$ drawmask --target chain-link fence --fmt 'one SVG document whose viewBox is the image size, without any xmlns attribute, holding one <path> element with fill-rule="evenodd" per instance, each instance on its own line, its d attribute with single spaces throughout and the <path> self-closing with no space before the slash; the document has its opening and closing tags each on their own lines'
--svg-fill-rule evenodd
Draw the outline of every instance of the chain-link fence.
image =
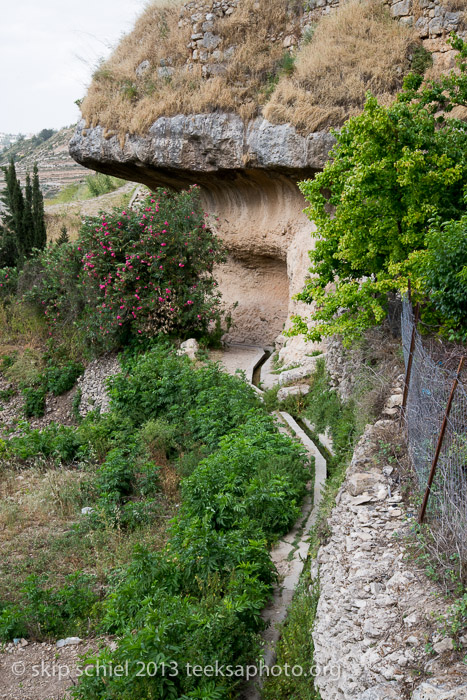
<svg viewBox="0 0 467 700">
<path fill-rule="evenodd" d="M 442 353 L 426 347 L 417 329 L 412 307 L 409 301 L 404 300 L 402 312 L 402 340 L 406 369 L 409 363 L 411 344 L 413 348 L 411 372 L 409 378 L 405 415 L 407 423 L 409 452 L 417 477 L 421 493 L 425 492 L 436 449 L 439 445 L 441 428 L 457 373 L 458 356 L 448 352 Z M 438 460 L 427 508 L 427 517 L 436 523 L 441 536 L 446 539 L 458 554 L 462 561 L 467 562 L 467 391 L 462 376 L 455 391 Z"/>
</svg>

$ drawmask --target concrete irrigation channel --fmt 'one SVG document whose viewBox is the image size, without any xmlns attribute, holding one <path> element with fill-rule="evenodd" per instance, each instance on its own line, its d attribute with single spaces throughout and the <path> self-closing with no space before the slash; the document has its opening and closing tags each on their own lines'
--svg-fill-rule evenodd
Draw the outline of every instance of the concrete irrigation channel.
<svg viewBox="0 0 467 700">
<path fill-rule="evenodd" d="M 276 660 L 276 646 L 280 636 L 280 625 L 285 620 L 308 555 L 310 531 L 315 522 L 327 476 L 327 463 L 323 453 L 332 452 L 332 447 L 327 436 L 320 436 L 321 450 L 289 413 L 276 411 L 274 415 L 280 431 L 299 440 L 315 463 L 314 489 L 309 491 L 302 505 L 301 513 L 292 530 L 275 544 L 271 551 L 271 556 L 278 573 L 278 581 L 274 588 L 272 599 L 261 615 L 267 624 L 263 633 L 264 651 L 264 666 L 269 667 L 273 666 Z M 260 395 L 261 368 L 271 355 L 271 349 L 254 346 L 230 345 L 223 352 L 212 358 L 220 361 L 228 372 L 233 374 L 238 370 L 243 371 L 247 380 Z M 243 700 L 259 700 L 261 693 L 262 677 L 249 682 L 244 688 L 242 695 Z M 304 423 L 306 428 L 312 432 L 312 427 L 305 418 Z"/>
</svg>

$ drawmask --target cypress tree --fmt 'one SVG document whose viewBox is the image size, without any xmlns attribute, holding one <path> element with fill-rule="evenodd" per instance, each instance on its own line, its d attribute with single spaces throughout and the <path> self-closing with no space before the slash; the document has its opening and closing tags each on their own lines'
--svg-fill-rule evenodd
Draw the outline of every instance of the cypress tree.
<svg viewBox="0 0 467 700">
<path fill-rule="evenodd" d="M 0 227 L 0 268 L 7 267 L 16 267 L 19 259 L 19 252 L 15 235 L 9 230 L 4 227 Z"/>
<path fill-rule="evenodd" d="M 6 187 L 1 197 L 5 210 L 3 217 L 2 240 L 1 245 L 2 257 L 0 265 L 4 266 L 16 266 L 24 255 L 24 241 L 23 230 L 24 208 L 24 200 L 20 184 L 17 177 L 13 159 L 12 158 L 8 167 L 3 168 L 5 179 Z"/>
<path fill-rule="evenodd" d="M 32 193 L 32 213 L 34 224 L 34 247 L 40 249 L 46 248 L 47 239 L 44 212 L 43 196 L 40 187 L 38 174 L 37 163 L 35 163 L 33 170 Z"/>
<path fill-rule="evenodd" d="M 59 245 L 69 243 L 69 238 L 67 230 L 67 226 L 63 225 L 60 230 L 60 235 L 56 241 L 56 244 Z"/>
<path fill-rule="evenodd" d="M 26 176 L 26 181 L 24 199 L 23 219 L 22 223 L 23 239 L 23 253 L 25 257 L 29 257 L 35 244 L 34 226 L 34 222 L 32 204 L 33 200 L 31 180 L 29 173 Z"/>
</svg>

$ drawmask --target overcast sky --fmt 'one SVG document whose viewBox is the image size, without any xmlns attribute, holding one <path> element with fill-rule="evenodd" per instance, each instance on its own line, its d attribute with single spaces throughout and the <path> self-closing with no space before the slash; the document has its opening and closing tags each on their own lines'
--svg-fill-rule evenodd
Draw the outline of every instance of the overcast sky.
<svg viewBox="0 0 467 700">
<path fill-rule="evenodd" d="M 83 97 L 98 59 L 107 56 L 123 34 L 130 31 L 136 18 L 148 3 L 143 0 L 4 0 L 1 4 L 0 25 L 0 132 L 15 133 L 36 133 L 44 128 L 59 128 L 76 122 L 79 117 L 79 111 L 74 101 Z"/>
</svg>

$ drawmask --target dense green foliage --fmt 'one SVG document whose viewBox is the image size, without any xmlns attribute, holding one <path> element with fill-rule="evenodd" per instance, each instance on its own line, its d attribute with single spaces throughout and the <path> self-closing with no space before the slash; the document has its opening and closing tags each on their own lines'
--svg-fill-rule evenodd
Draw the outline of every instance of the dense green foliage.
<svg viewBox="0 0 467 700">
<path fill-rule="evenodd" d="M 434 256 L 430 249 L 440 225 L 434 222 L 458 221 L 464 215 L 467 180 L 467 127 L 465 122 L 447 116 L 455 104 L 467 104 L 467 47 L 461 40 L 453 39 L 452 43 L 460 52 L 458 58 L 459 71 L 424 87 L 421 76 L 413 74 L 405 80 L 404 88 L 392 105 L 385 107 L 370 96 L 361 115 L 351 118 L 336 135 L 337 142 L 323 171 L 312 180 L 302 183 L 301 188 L 309 203 L 307 214 L 316 223 L 319 236 L 315 249 L 310 254 L 313 275 L 298 298 L 316 305 L 310 329 L 300 317 L 296 319 L 295 332 L 304 332 L 313 339 L 339 332 L 348 340 L 358 337 L 365 328 L 381 322 L 385 315 L 388 293 L 406 289 L 409 275 L 413 286 L 423 296 L 429 295 L 434 284 L 438 293 L 429 301 L 438 313 L 440 323 L 458 328 L 460 319 L 453 305 L 462 304 L 466 288 L 455 301 L 452 289 L 450 302 L 444 302 L 443 296 L 451 281 L 439 271 L 437 281 L 418 274 L 424 255 Z M 445 238 L 455 230 L 449 226 L 444 228 Z M 458 276 L 457 289 L 463 284 L 464 277 Z"/>
<path fill-rule="evenodd" d="M 175 194 L 160 190 L 148 199 L 141 210 L 115 211 L 97 218 L 87 219 L 76 242 L 50 246 L 26 268 L 19 281 L 20 288 L 26 290 L 25 298 L 37 305 L 46 316 L 52 337 L 68 331 L 70 323 L 80 330 L 87 343 L 97 351 L 126 344 L 133 338 L 143 339 L 165 333 L 191 334 L 200 337 L 207 335 L 214 325 L 220 325 L 220 299 L 212 273 L 214 264 L 224 260 L 220 242 L 208 227 L 201 208 L 197 188 Z"/>
<path fill-rule="evenodd" d="M 445 326 L 451 339 L 467 340 L 467 215 L 463 215 L 459 221 L 448 221 L 443 224 L 436 222 L 432 224 L 426 236 L 427 249 L 419 257 L 418 261 L 414 259 L 414 267 L 421 282 L 436 310 L 445 320 Z"/>
<path fill-rule="evenodd" d="M 64 592 L 47 590 L 43 581 L 31 581 L 29 599 L 23 615 L 17 604 L 4 604 L 0 617 L 0 631 L 5 639 L 16 633 L 51 635 L 77 629 L 86 615 L 91 615 L 98 630 L 118 635 L 118 650 L 101 652 L 99 664 L 129 662 L 129 675 L 104 679 L 98 672 L 81 680 L 74 696 L 88 700 L 145 697 L 160 698 L 197 697 L 228 698 L 241 677 L 196 677 L 187 672 L 187 664 L 230 664 L 236 666 L 255 661 L 259 653 L 258 633 L 262 627 L 260 613 L 268 600 L 276 574 L 267 550 L 271 542 L 288 531 L 296 518 L 311 473 L 302 447 L 278 431 L 253 390 L 241 378 L 224 374 L 217 365 L 198 366 L 166 344 L 158 343 L 150 351 L 125 354 L 123 372 L 111 380 L 111 412 L 105 415 L 90 414 L 77 429 L 51 425 L 42 431 L 26 429 L 23 435 L 0 444 L 0 457 L 12 460 L 54 459 L 62 463 L 87 464 L 88 477 L 81 483 L 93 511 L 79 521 L 79 532 L 107 527 L 136 529 L 159 515 L 162 469 L 181 469 L 180 506 L 170 528 L 168 544 L 157 553 L 138 548 L 130 565 L 113 573 L 110 589 L 99 607 L 91 610 L 91 593 L 74 612 L 58 603 L 59 613 L 50 616 L 52 627 L 43 627 L 42 610 Z M 153 663 L 154 675 L 138 674 L 140 661 Z M 177 666 L 178 676 L 168 673 Z"/>
<path fill-rule="evenodd" d="M 34 635 L 45 637 L 51 636 L 56 637 L 66 634 L 71 635 L 87 629 L 86 621 L 98 599 L 98 595 L 93 589 L 93 577 L 82 573 L 69 575 L 64 586 L 57 590 L 47 588 L 47 574 L 40 577 L 33 575 L 28 577 L 21 590 L 21 603 L 15 604 L 0 604 L 0 640 L 9 640 L 15 637 Z"/>
</svg>

